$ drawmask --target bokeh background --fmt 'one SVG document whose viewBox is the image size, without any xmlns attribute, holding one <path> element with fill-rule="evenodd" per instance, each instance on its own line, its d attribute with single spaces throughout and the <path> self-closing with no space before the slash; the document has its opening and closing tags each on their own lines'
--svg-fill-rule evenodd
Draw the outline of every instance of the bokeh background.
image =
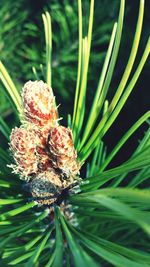
<svg viewBox="0 0 150 267">
<path fill-rule="evenodd" d="M 15 1 L 9 0 L 0 0 L 0 58 L 3 62 L 20 91 L 26 81 L 35 79 L 32 70 L 32 66 L 36 67 L 41 80 L 43 78 L 39 64 L 45 64 L 45 53 L 44 32 L 41 14 L 47 10 L 50 12 L 52 20 L 53 40 L 52 71 L 52 81 L 53 89 L 57 99 L 57 103 L 61 103 L 59 110 L 65 125 L 67 120 L 67 112 L 72 114 L 77 72 L 78 38 L 78 27 L 77 4 L 77 0 L 19 0 Z M 117 20 L 120 0 L 95 0 L 95 9 L 93 33 L 91 54 L 89 72 L 87 106 L 86 112 L 88 113 L 97 85 L 102 66 L 108 45 L 113 24 Z M 112 149 L 129 127 L 142 115 L 146 112 L 149 106 L 150 100 L 148 89 L 150 83 L 149 76 L 149 72 L 150 62 L 147 62 L 137 83 L 133 92 L 118 118 L 107 134 L 104 139 L 108 152 Z M 107 99 L 111 99 L 118 85 L 120 80 L 129 56 L 135 30 L 138 13 L 139 0 L 126 0 L 126 7 L 122 41 L 118 59 Z M 110 165 L 115 166 L 128 159 L 134 149 L 136 148 L 138 139 L 142 138 L 143 134 L 147 127 L 143 125 L 122 149 Z M 2 84 L 0 84 L 0 114 L 11 127 L 16 124 L 16 117 L 12 110 L 11 103 L 6 95 Z M 143 28 L 139 51 L 135 66 L 135 68 L 139 61 L 147 41 L 149 33 L 149 24 L 150 0 L 145 0 L 145 12 Z M 83 0 L 83 29 L 84 35 L 86 35 L 89 10 L 89 0 Z M 4 141 L 0 135 L 2 144 Z"/>
</svg>

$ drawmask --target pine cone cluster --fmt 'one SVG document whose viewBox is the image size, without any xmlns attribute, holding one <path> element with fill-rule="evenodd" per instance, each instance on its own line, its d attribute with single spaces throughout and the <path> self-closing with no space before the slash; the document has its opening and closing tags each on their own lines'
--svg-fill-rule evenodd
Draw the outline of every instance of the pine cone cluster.
<svg viewBox="0 0 150 267">
<path fill-rule="evenodd" d="M 48 87 L 48 85 L 42 81 L 29 81 L 23 86 L 22 99 L 25 120 L 19 128 L 15 127 L 12 131 L 10 138 L 10 149 L 14 159 L 15 163 L 10 165 L 13 170 L 13 172 L 19 174 L 22 179 L 26 180 L 33 196 L 39 203 L 48 205 L 54 203 L 63 190 L 74 184 L 77 179 L 77 175 L 79 174 L 80 164 L 77 160 L 77 154 L 74 147 L 72 133 L 71 129 L 58 125 L 58 114 L 52 89 Z"/>
</svg>

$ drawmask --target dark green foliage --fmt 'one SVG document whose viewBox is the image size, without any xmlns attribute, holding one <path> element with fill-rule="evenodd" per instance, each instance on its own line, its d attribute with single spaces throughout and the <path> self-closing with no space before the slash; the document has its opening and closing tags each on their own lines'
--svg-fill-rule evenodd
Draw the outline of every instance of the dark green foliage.
<svg viewBox="0 0 150 267">
<path fill-rule="evenodd" d="M 6 65 L 17 84 L 20 91 L 23 83 L 28 80 L 33 80 L 32 66 L 36 68 L 40 79 L 43 79 L 43 67 L 45 63 L 44 38 L 43 29 L 39 12 L 43 12 L 44 9 L 49 11 L 52 19 L 53 37 L 53 50 L 52 57 L 53 79 L 53 88 L 56 88 L 55 93 L 61 102 L 60 97 L 63 97 L 63 102 L 70 101 L 70 108 L 72 105 L 72 99 L 75 89 L 74 85 L 76 80 L 77 72 L 78 34 L 77 1 L 65 1 L 59 2 L 55 0 L 52 1 L 45 6 L 43 5 L 43 10 L 39 7 L 40 11 L 34 14 L 34 6 L 27 2 L 27 8 L 25 9 L 26 4 L 24 0 L 13 2 L 9 0 L 5 1 L 1 1 L 0 16 L 0 23 L 1 27 L 0 34 L 0 43 L 1 59 Z M 117 12 L 116 8 L 111 3 L 111 13 L 107 7 L 109 2 L 108 0 L 103 3 L 97 3 L 97 8 L 95 14 L 92 49 L 93 50 L 91 58 L 90 76 L 89 80 L 95 85 L 95 77 L 99 72 L 100 66 L 105 54 L 105 49 L 108 44 L 113 23 L 114 18 Z M 85 2 L 83 6 L 84 18 L 83 22 L 84 26 L 84 35 L 86 35 L 88 23 L 87 17 L 89 12 L 89 1 Z M 7 111 L 10 106 L 3 94 L 0 91 L 0 108 L 1 112 Z M 65 113 L 69 110 L 64 111 L 60 111 Z M 105 25 L 103 22 L 105 19 Z"/>
</svg>

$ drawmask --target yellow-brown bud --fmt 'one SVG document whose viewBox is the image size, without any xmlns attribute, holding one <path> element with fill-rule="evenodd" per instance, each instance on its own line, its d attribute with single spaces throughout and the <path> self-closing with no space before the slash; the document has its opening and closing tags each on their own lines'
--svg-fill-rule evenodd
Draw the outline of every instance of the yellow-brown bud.
<svg viewBox="0 0 150 267">
<path fill-rule="evenodd" d="M 28 121 L 36 125 L 41 126 L 49 125 L 50 128 L 55 127 L 57 124 L 58 117 L 57 110 L 55 104 L 55 98 L 53 94 L 52 88 L 48 87 L 48 85 L 42 81 L 29 81 L 24 85 L 22 95 L 24 110 L 25 116 Z"/>
</svg>

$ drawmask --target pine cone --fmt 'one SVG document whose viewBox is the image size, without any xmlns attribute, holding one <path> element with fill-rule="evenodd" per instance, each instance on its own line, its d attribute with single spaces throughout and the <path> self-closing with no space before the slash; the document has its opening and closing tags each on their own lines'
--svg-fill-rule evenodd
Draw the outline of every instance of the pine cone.
<svg viewBox="0 0 150 267">
<path fill-rule="evenodd" d="M 27 120 L 32 123 L 38 126 L 48 126 L 49 129 L 56 126 L 57 124 L 58 117 L 57 110 L 55 104 L 55 98 L 53 94 L 52 88 L 48 87 L 48 85 L 42 81 L 29 81 L 24 85 L 23 89 L 22 96 L 24 108 L 24 112 Z"/>
<path fill-rule="evenodd" d="M 52 164 L 50 159 L 49 156 L 47 149 L 47 139 L 44 135 L 43 137 L 43 132 L 39 129 L 32 129 L 32 132 L 34 137 L 36 149 L 36 158 L 38 165 L 38 170 L 41 171 L 45 171 L 51 168 L 52 168 Z"/>
<path fill-rule="evenodd" d="M 62 171 L 63 176 L 70 179 L 71 183 L 72 182 L 74 181 L 74 177 L 78 174 L 79 174 L 79 171 L 81 167 L 80 163 L 76 160 L 70 157 L 66 157 L 61 156 L 57 157 L 55 161 L 53 161 L 54 166 Z"/>
<path fill-rule="evenodd" d="M 48 139 L 48 143 L 50 154 L 52 158 L 52 163 L 54 167 L 60 169 L 66 178 L 69 177 L 77 175 L 79 173 L 80 165 L 76 160 L 77 156 L 76 152 L 74 148 L 73 141 L 72 133 L 71 129 L 63 127 L 64 126 L 57 126 L 51 130 Z"/>
<path fill-rule="evenodd" d="M 53 203 L 57 200 L 58 195 L 60 194 L 62 189 L 62 184 L 59 176 L 52 168 L 51 170 L 47 172 L 39 173 L 29 184 L 30 191 L 33 197 L 36 198 L 37 201 L 42 204 L 49 205 Z"/>
<path fill-rule="evenodd" d="M 13 129 L 10 138 L 10 149 L 13 155 L 16 165 L 10 165 L 10 167 L 12 167 L 15 173 L 19 173 L 20 174 L 22 178 L 26 178 L 30 175 L 37 172 L 36 150 L 35 146 L 34 137 L 32 133 L 32 132 L 21 127 L 22 128 L 17 128 Z"/>
<path fill-rule="evenodd" d="M 63 126 L 57 126 L 50 131 L 48 139 L 48 143 L 50 151 L 53 155 L 58 156 L 64 156 L 76 159 L 77 155 L 75 150 L 74 147 L 72 133 L 71 129 L 67 128 Z"/>
</svg>

